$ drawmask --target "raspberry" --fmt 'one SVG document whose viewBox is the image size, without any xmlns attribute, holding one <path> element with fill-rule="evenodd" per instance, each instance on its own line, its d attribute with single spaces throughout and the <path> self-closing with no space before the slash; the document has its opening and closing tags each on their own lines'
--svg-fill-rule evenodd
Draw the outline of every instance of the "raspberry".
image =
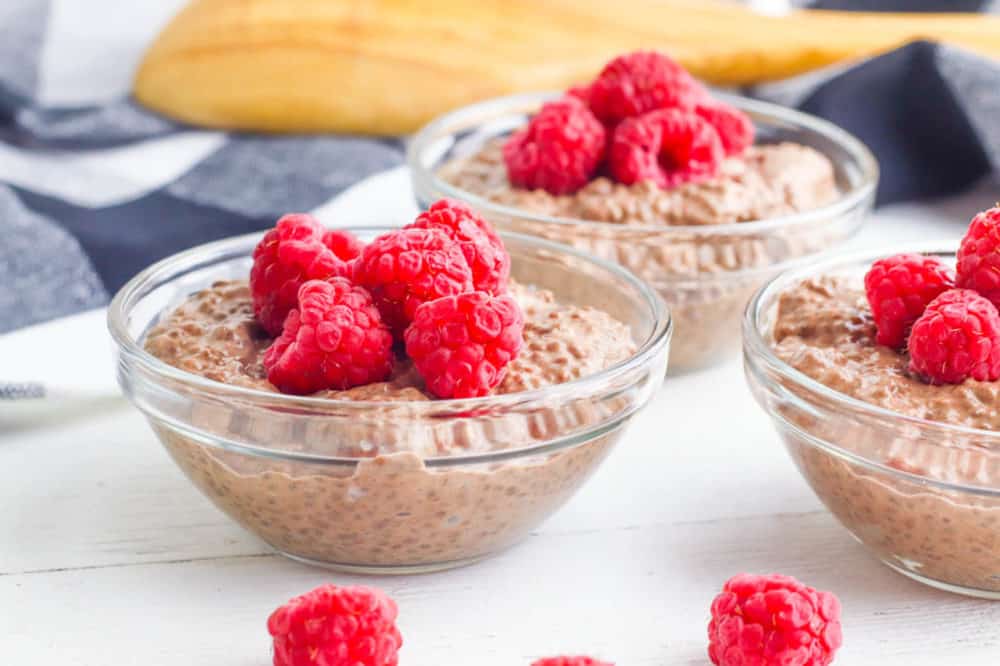
<svg viewBox="0 0 1000 666">
<path fill-rule="evenodd" d="M 263 362 L 270 382 L 284 393 L 307 394 L 327 389 L 341 390 L 382 380 L 388 377 L 393 363 L 392 337 L 367 292 L 344 278 L 336 277 L 326 281 L 310 280 L 299 288 L 298 307 L 289 313 L 282 333 L 266 352 Z"/>
<path fill-rule="evenodd" d="M 420 303 L 472 290 L 472 273 L 459 245 L 442 232 L 434 229 L 403 229 L 380 236 L 365 247 L 356 267 L 355 277 L 359 284 L 368 288 L 385 322 L 396 336 L 401 336 Z"/>
<path fill-rule="evenodd" d="M 585 104 L 589 105 L 591 84 L 582 84 L 569 88 L 566 92 L 567 96 L 576 98 Z"/>
<path fill-rule="evenodd" d="M 275 666 L 395 666 L 399 663 L 397 653 L 402 644 L 402 638 L 395 623 L 398 613 L 397 604 L 382 591 L 361 586 L 344 587 L 328 584 L 293 599 L 274 611 L 268 619 L 267 628 L 273 639 Z"/>
<path fill-rule="evenodd" d="M 755 128 L 748 115 L 736 108 L 721 102 L 707 100 L 697 104 L 694 109 L 696 114 L 714 127 L 720 138 L 726 155 L 733 156 L 741 154 L 754 143 Z"/>
<path fill-rule="evenodd" d="M 273 229 L 267 232 L 254 251 L 249 283 L 252 297 L 255 316 L 264 329 L 272 336 L 279 335 L 289 311 L 296 307 L 299 287 L 308 280 L 348 275 L 349 267 L 323 244 L 324 228 L 312 217 L 306 214 L 290 214 L 282 217 Z"/>
<path fill-rule="evenodd" d="M 740 666 L 752 664 L 763 666 L 827 666 L 842 643 L 839 601 L 832 593 L 813 589 L 790 577 L 778 575 L 760 576 L 742 573 L 726 582 L 721 593 L 714 600 L 711 607 L 712 618 L 708 628 L 709 642 L 708 654 L 713 664 L 720 666 Z"/>
<path fill-rule="evenodd" d="M 577 97 L 565 97 L 556 101 L 546 103 L 525 127 L 512 134 L 502 148 L 509 180 L 514 186 L 531 189 L 542 189 L 554 195 L 569 194 L 584 186 L 593 177 L 605 154 L 607 137 L 605 128 Z"/>
<path fill-rule="evenodd" d="M 718 134 L 708 122 L 691 112 L 672 109 L 652 112 L 623 121 L 615 130 L 610 148 L 610 168 L 615 179 L 624 184 L 632 184 L 642 181 L 651 181 L 663 189 L 689 182 L 697 182 L 716 175 L 724 156 L 724 150 Z"/>
<path fill-rule="evenodd" d="M 463 203 L 446 199 L 442 199 L 433 204 L 424 212 L 420 214 L 409 228 L 436 229 L 444 233 L 459 245 L 472 272 L 473 287 L 496 295 L 506 292 L 510 271 L 510 258 L 501 240 L 489 223 Z"/>
<path fill-rule="evenodd" d="M 957 286 L 977 291 L 992 302 L 996 306 L 1000 309 L 1000 206 L 979 213 L 974 217 L 961 243 L 957 256 Z"/>
<path fill-rule="evenodd" d="M 705 89 L 676 62 L 664 54 L 650 51 L 640 51 L 617 57 L 606 65 L 589 89 L 589 106 L 601 122 L 614 125 L 628 118 L 656 110 L 671 108 L 691 109 L 708 95 Z"/>
<path fill-rule="evenodd" d="M 959 384 L 969 377 L 981 381 L 994 381 L 1000 378 L 1000 314 L 992 303 L 982 295 L 968 289 L 954 289 L 943 293 L 932 301 L 913 325 L 909 339 L 910 371 L 933 384 Z"/>
<path fill-rule="evenodd" d="M 864 280 L 866 296 L 872 312 L 877 331 L 876 342 L 899 350 L 903 347 L 913 324 L 932 300 L 945 291 L 954 287 L 954 277 L 952 271 L 936 258 L 915 254 L 901 254 L 878 260 L 873 263 Z"/>
<path fill-rule="evenodd" d="M 326 231 L 323 235 L 322 240 L 323 244 L 335 254 L 340 259 L 348 262 L 358 257 L 364 247 L 364 243 L 353 234 L 345 230 L 334 229 Z"/>
<path fill-rule="evenodd" d="M 494 296 L 481 292 L 471 292 L 455 296 L 444 297 L 420 306 L 405 334 L 406 352 L 423 378 L 429 391 L 439 398 L 466 398 L 486 395 L 502 381 L 508 364 L 517 357 L 523 342 L 524 319 L 518 304 L 508 295 Z"/>
<path fill-rule="evenodd" d="M 610 662 L 599 661 L 591 657 L 583 656 L 560 656 L 558 657 L 552 657 L 544 658 L 534 661 L 530 666 L 615 666 Z"/>
</svg>

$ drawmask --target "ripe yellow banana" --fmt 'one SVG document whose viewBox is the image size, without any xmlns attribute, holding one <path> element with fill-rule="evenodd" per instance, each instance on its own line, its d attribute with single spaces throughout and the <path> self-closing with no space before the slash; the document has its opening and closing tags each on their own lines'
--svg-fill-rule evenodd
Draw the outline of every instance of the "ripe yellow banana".
<svg viewBox="0 0 1000 666">
<path fill-rule="evenodd" d="M 1000 17 L 951 14 L 877 14 L 800 11 L 778 18 L 756 14 L 738 5 L 697 0 L 327 0 L 194 0 L 172 21 L 148 51 L 135 80 L 135 95 L 142 103 L 169 116 L 198 125 L 271 131 L 326 131 L 390 134 L 408 133 L 440 113 L 473 101 L 511 92 L 562 87 L 591 77 L 610 56 L 638 48 L 655 48 L 670 53 L 701 78 L 720 84 L 746 84 L 786 77 L 838 61 L 887 50 L 916 38 L 931 38 L 954 43 L 990 56 L 1000 57 Z"/>
</svg>

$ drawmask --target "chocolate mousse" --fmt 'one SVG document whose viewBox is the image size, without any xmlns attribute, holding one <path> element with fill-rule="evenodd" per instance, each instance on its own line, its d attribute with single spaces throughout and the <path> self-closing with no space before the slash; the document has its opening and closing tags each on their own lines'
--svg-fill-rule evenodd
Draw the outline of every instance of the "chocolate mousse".
<svg viewBox="0 0 1000 666">
<path fill-rule="evenodd" d="M 992 593 L 1000 593 L 1000 451 L 984 445 L 985 438 L 944 429 L 932 437 L 933 427 L 908 424 L 902 417 L 914 417 L 949 425 L 991 431 L 1000 431 L 1000 382 L 969 379 L 956 383 L 932 384 L 913 372 L 908 353 L 876 343 L 876 328 L 862 285 L 845 277 L 820 277 L 799 283 L 782 293 L 776 309 L 771 343 L 778 358 L 832 390 L 901 415 L 855 416 L 844 412 L 841 418 L 821 418 L 787 406 L 785 414 L 795 428 L 784 431 L 792 455 L 820 498 L 846 526 L 891 566 L 937 583 Z M 841 446 L 847 457 L 832 455 L 795 431 Z M 852 454 L 899 471 L 898 475 L 858 461 Z M 964 489 L 950 489 L 944 484 L 960 484 Z"/>
<path fill-rule="evenodd" d="M 572 194 L 553 195 L 541 189 L 528 190 L 512 186 L 508 180 L 502 154 L 502 141 L 491 141 L 473 155 L 448 162 L 438 174 L 449 183 L 474 195 L 535 214 L 578 220 L 650 227 L 675 226 L 703 226 L 762 220 L 817 208 L 835 200 L 839 194 L 830 160 L 812 148 L 789 142 L 751 147 L 742 155 L 728 158 L 723 162 L 718 175 L 711 179 L 664 189 L 648 181 L 625 186 L 602 175 Z M 628 267 L 634 270 L 650 270 L 648 266 Z"/>
<path fill-rule="evenodd" d="M 447 456 L 516 449 L 577 431 L 603 416 L 599 404 L 576 404 L 478 424 L 474 418 L 460 429 L 441 415 L 439 425 L 416 424 L 415 411 L 435 400 L 407 359 L 400 357 L 388 381 L 310 395 L 337 402 L 356 415 L 346 428 L 342 419 L 312 418 L 307 425 L 284 418 L 280 409 L 266 414 L 232 405 L 216 410 L 203 405 L 192 417 L 199 427 L 229 439 L 257 438 L 307 457 L 301 461 L 255 455 L 209 445 L 154 424 L 175 461 L 221 509 L 283 552 L 299 558 L 361 570 L 423 570 L 472 560 L 514 543 L 571 495 L 618 438 L 619 428 L 574 447 L 503 462 L 447 465 Z M 152 355 L 175 367 L 232 386 L 274 393 L 261 360 L 272 340 L 255 319 L 250 291 L 245 281 L 223 281 L 190 296 L 148 331 L 144 346 Z M 493 394 L 499 395 L 551 386 L 598 372 L 631 356 L 636 350 L 629 327 L 599 309 L 561 304 L 547 291 L 513 283 L 509 290 L 524 311 L 524 347 Z M 353 458 L 342 465 L 309 463 L 309 454 Z M 446 461 L 428 466 L 427 459 Z"/>
</svg>

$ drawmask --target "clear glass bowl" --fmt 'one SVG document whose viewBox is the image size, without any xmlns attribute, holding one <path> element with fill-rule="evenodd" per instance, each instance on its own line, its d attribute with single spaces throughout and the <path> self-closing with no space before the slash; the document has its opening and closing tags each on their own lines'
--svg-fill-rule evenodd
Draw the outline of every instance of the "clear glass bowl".
<svg viewBox="0 0 1000 666">
<path fill-rule="evenodd" d="M 594 375 L 537 390 L 465 400 L 365 402 L 285 395 L 223 384 L 168 365 L 143 350 L 144 336 L 157 320 L 191 294 L 219 280 L 247 278 L 258 233 L 209 244 L 173 256 L 143 271 L 120 290 L 109 307 L 109 327 L 118 349 L 118 379 L 127 397 L 141 410 L 172 457 L 194 484 L 233 519 L 284 554 L 299 560 L 359 572 L 400 573 L 441 569 L 476 560 L 516 543 L 565 502 L 603 460 L 633 417 L 653 396 L 665 373 L 672 326 L 667 308 L 651 289 L 619 267 L 547 241 L 515 235 L 504 236 L 516 280 L 553 291 L 562 302 L 604 309 L 631 328 L 637 350 L 630 358 Z M 365 240 L 388 229 L 352 229 Z"/>
<path fill-rule="evenodd" d="M 676 328 L 671 355 L 671 372 L 697 369 L 726 358 L 739 347 L 739 323 L 747 300 L 760 285 L 796 259 L 828 249 L 853 235 L 871 208 L 878 178 L 877 162 L 862 142 L 828 122 L 783 107 L 727 95 L 717 96 L 749 114 L 756 126 L 759 144 L 789 141 L 813 147 L 831 159 L 842 196 L 831 204 L 804 213 L 758 221 L 716 225 L 668 226 L 621 224 L 554 217 L 505 206 L 451 185 L 438 175 L 446 162 L 475 153 L 490 140 L 507 135 L 520 126 L 545 102 L 559 96 L 554 93 L 536 93 L 499 98 L 469 106 L 445 115 L 423 128 L 409 144 L 408 162 L 417 202 L 422 208 L 443 196 L 467 201 L 500 229 L 544 237 L 619 263 L 651 284 L 670 306 Z"/>
<path fill-rule="evenodd" d="M 780 359 L 771 349 L 777 302 L 784 291 L 805 279 L 823 275 L 841 275 L 862 289 L 864 273 L 880 255 L 838 258 L 784 273 L 763 287 L 748 305 L 743 325 L 745 370 L 751 388 L 760 405 L 770 414 L 794 461 L 819 498 L 855 537 L 891 568 L 930 586 L 975 596 L 1000 599 L 1000 432 L 973 429 L 904 415 L 846 395 L 820 383 Z M 929 251 L 933 254 L 954 264 L 954 251 Z"/>
</svg>

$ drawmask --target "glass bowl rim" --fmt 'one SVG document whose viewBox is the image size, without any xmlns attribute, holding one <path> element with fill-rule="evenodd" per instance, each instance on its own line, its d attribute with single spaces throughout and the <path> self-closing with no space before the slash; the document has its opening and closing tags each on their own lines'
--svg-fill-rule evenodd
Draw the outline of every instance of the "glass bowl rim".
<svg viewBox="0 0 1000 666">
<path fill-rule="evenodd" d="M 777 275 L 757 290 L 745 309 L 742 326 L 745 364 L 749 367 L 760 366 L 779 375 L 794 385 L 833 404 L 835 409 L 840 409 L 885 423 L 890 427 L 896 428 L 906 425 L 916 427 L 921 434 L 940 433 L 989 440 L 1000 445 L 1000 432 L 948 423 L 905 414 L 864 401 L 832 388 L 798 370 L 777 356 L 762 331 L 763 304 L 787 288 L 805 279 L 814 278 L 834 270 L 866 265 L 877 259 L 902 252 L 922 254 L 947 259 L 954 259 L 958 241 L 938 241 L 912 244 L 905 247 L 889 246 L 880 251 L 867 250 L 841 254 L 804 266 L 800 266 Z M 1000 497 L 1000 489 L 959 482 L 945 481 L 888 466 L 881 462 L 799 430 L 799 434 L 806 435 L 810 442 L 831 454 L 879 471 L 925 484 L 930 484 L 952 491 Z M 795 395 L 794 400 L 807 406 L 814 401 Z M 770 416 L 774 417 L 773 410 L 766 409 Z M 768 381 L 769 386 L 778 382 Z M 932 442 L 931 446 L 943 446 Z"/>
<path fill-rule="evenodd" d="M 503 96 L 468 105 L 439 116 L 420 129 L 407 144 L 406 160 L 414 185 L 415 195 L 419 199 L 423 190 L 430 189 L 436 198 L 449 197 L 465 201 L 485 212 L 531 222 L 579 227 L 596 230 L 614 229 L 620 234 L 629 232 L 660 235 L 682 234 L 695 235 L 746 235 L 812 223 L 817 220 L 841 217 L 872 199 L 879 180 L 879 163 L 866 145 L 853 135 L 830 122 L 809 114 L 770 103 L 731 94 L 714 92 L 713 96 L 746 112 L 769 117 L 774 124 L 795 125 L 806 131 L 830 140 L 846 151 L 858 166 L 861 174 L 861 181 L 845 192 L 835 201 L 815 209 L 765 219 L 714 225 L 671 225 L 660 228 L 634 224 L 624 224 L 538 214 L 519 208 L 499 204 L 447 183 L 423 165 L 420 155 L 440 137 L 439 133 L 454 123 L 492 113 L 491 119 L 502 117 L 507 109 L 539 104 L 561 96 L 562 92 L 546 91 Z"/>
<path fill-rule="evenodd" d="M 265 232 L 261 231 L 227 238 L 193 247 L 162 259 L 140 272 L 119 289 L 108 307 L 107 326 L 119 353 L 147 371 L 159 381 L 167 380 L 208 395 L 245 399 L 268 407 L 310 409 L 372 409 L 372 401 L 335 399 L 293 395 L 225 384 L 170 365 L 146 351 L 126 328 L 125 319 L 141 289 L 160 278 L 159 287 L 193 271 L 233 260 L 236 252 L 247 257 Z M 611 380 L 648 364 L 670 341 L 673 331 L 673 322 L 669 308 L 650 286 L 623 267 L 566 246 L 523 234 L 501 233 L 501 237 L 513 239 L 533 247 L 575 257 L 614 275 L 633 287 L 646 306 L 653 321 L 652 330 L 633 355 L 603 370 L 567 382 L 519 392 L 473 398 L 419 401 L 407 400 L 387 400 L 376 403 L 381 408 L 406 406 L 418 409 L 414 419 L 428 413 L 439 417 L 451 413 L 456 415 L 471 411 L 513 407 L 538 401 L 565 400 L 598 393 Z M 383 226 L 334 227 L 358 234 L 379 234 L 399 228 Z"/>
</svg>

